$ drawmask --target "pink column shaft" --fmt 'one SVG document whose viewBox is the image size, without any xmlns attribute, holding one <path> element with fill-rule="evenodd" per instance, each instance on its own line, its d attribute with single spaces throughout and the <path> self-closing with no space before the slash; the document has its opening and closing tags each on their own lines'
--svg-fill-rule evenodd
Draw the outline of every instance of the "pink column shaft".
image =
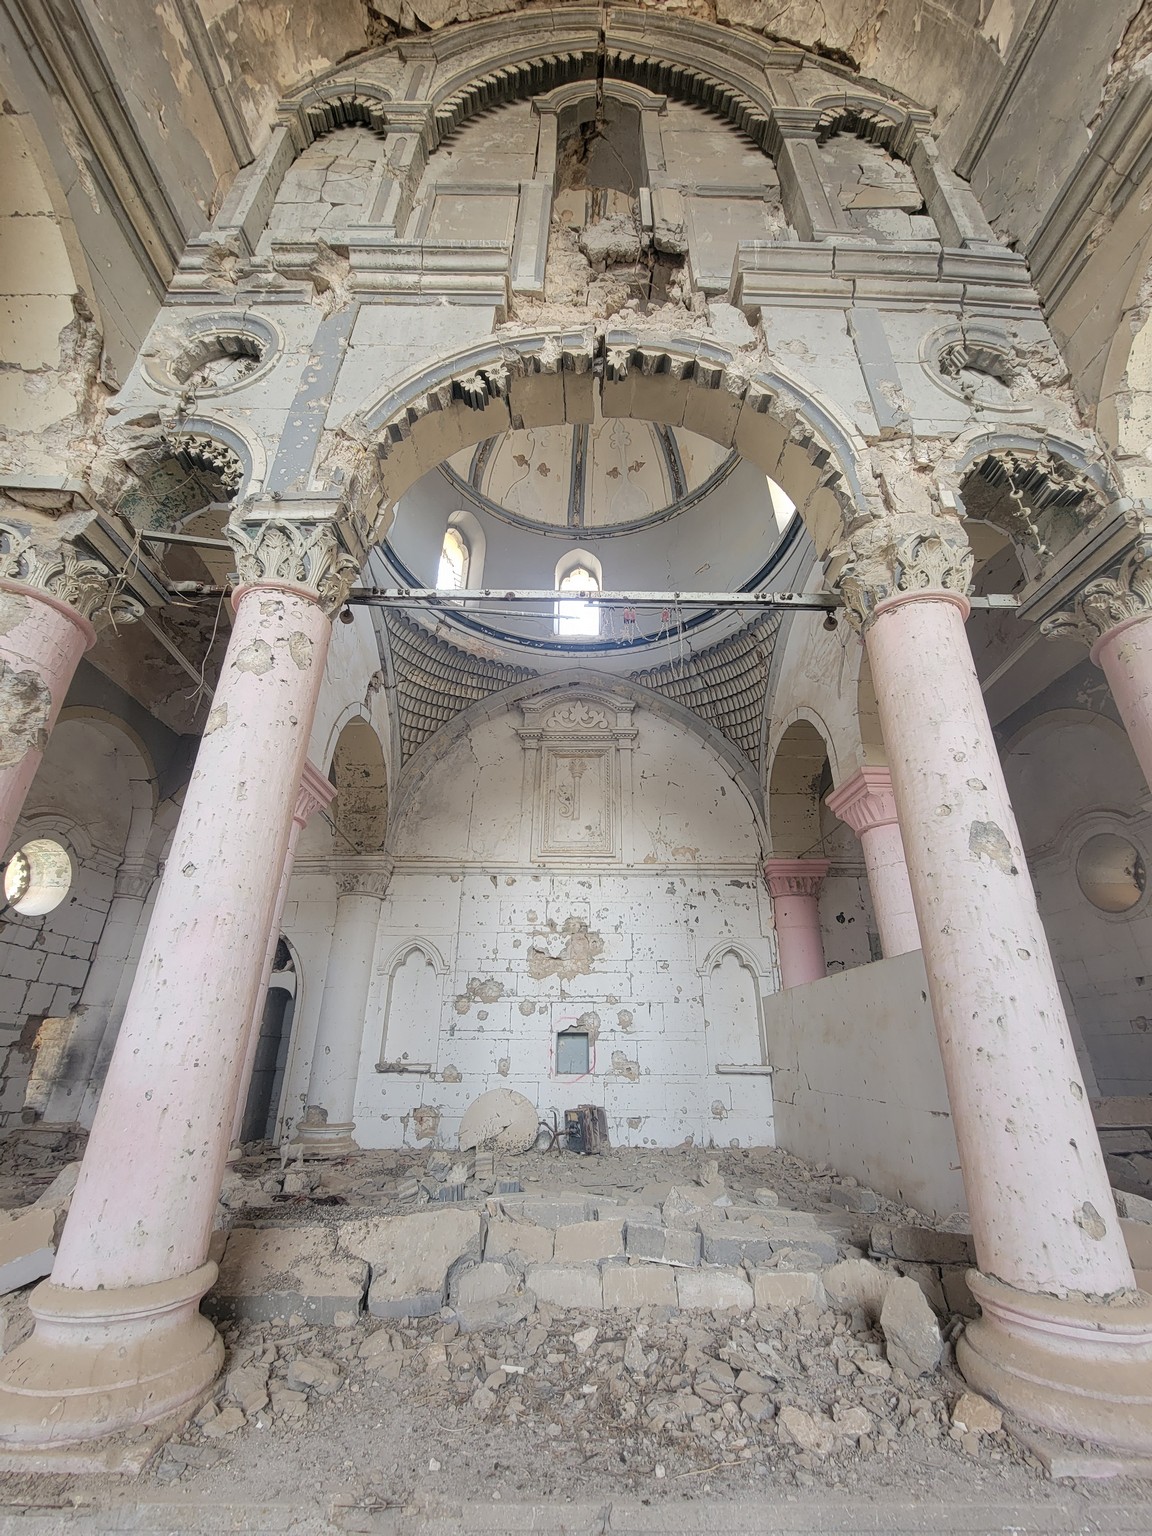
<svg viewBox="0 0 1152 1536">
<path fill-rule="evenodd" d="M 300 834 L 315 810 L 330 801 L 335 796 L 335 786 L 311 764 L 306 762 L 295 804 L 282 876 L 277 892 L 271 925 L 257 993 L 256 1005 L 248 1028 L 243 1065 L 240 1078 L 231 1140 L 235 1145 L 239 1140 L 259 1041 L 260 1029 L 269 983 L 281 933 L 283 914 Z"/>
<path fill-rule="evenodd" d="M 71 607 L 31 586 L 0 580 L 0 700 L 6 713 L 0 731 L 0 860 L 5 855 L 29 789 L 81 657 L 97 640 L 93 626 Z"/>
<path fill-rule="evenodd" d="M 820 979 L 827 974 L 818 903 L 820 888 L 831 861 L 804 859 L 773 859 L 766 862 L 764 872 L 773 904 L 782 990 Z"/>
<path fill-rule="evenodd" d="M 1130 740 L 1147 782 L 1152 786 L 1152 615 L 1142 615 L 1125 621 L 1105 633 L 1092 647 L 1092 658 L 1103 670 Z"/>
<path fill-rule="evenodd" d="M 252 1014 L 330 635 L 330 622 L 311 594 L 300 588 L 262 584 L 238 590 L 232 636 L 169 857 L 53 1272 L 53 1286 L 89 1290 L 142 1286 L 186 1275 L 204 1262 L 227 1152 L 245 1036 Z"/>
<path fill-rule="evenodd" d="M 1104 1297 L 1133 1286 L 1133 1277 L 1009 798 L 964 628 L 969 604 L 957 595 L 933 590 L 889 598 L 878 605 L 866 638 L 916 910 L 980 1269 L 983 1273 L 1024 1291 Z"/>
<path fill-rule="evenodd" d="M 886 767 L 866 766 L 827 797 L 827 804 L 859 837 L 867 871 L 873 907 L 884 957 L 894 957 L 920 948 L 920 937 L 889 771 Z"/>
</svg>

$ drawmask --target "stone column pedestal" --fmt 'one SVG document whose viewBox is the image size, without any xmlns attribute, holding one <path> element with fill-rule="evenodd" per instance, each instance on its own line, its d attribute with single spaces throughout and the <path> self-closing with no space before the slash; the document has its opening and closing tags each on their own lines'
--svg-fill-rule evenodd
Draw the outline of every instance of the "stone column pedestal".
<svg viewBox="0 0 1152 1536">
<path fill-rule="evenodd" d="M 818 901 L 821 886 L 830 866 L 828 859 L 769 859 L 764 866 L 764 874 L 773 904 L 782 990 L 823 978 L 827 974 L 822 938 Z"/>
<path fill-rule="evenodd" d="M 310 1073 L 305 1113 L 297 1124 L 296 1138 L 309 1156 L 337 1156 L 356 1150 L 354 1116 L 356 1085 L 361 1054 L 366 1006 L 379 923 L 380 905 L 389 884 L 393 863 L 384 855 L 367 855 L 343 862 L 336 876 L 339 893 Z"/>
<path fill-rule="evenodd" d="M 230 525 L 243 584 L 235 594 L 233 630 L 56 1260 L 50 1284 L 35 1292 L 36 1330 L 0 1363 L 0 1442 L 45 1446 L 76 1443 L 161 1419 L 207 1392 L 222 1362 L 223 1346 L 197 1307 L 216 1270 L 206 1257 L 229 1142 L 246 1031 L 252 1014 L 331 631 L 330 610 L 342 601 L 356 564 L 341 548 L 332 519 Z"/>
<path fill-rule="evenodd" d="M 283 913 L 300 834 L 314 812 L 331 801 L 337 791 L 331 781 L 310 762 L 306 761 L 295 804 L 283 871 L 277 893 L 270 932 L 258 988 L 256 1005 L 248 1032 L 243 1065 L 240 1078 L 232 1134 L 233 1147 L 239 1143 L 256 1056 L 267 992 L 280 936 Z"/>
<path fill-rule="evenodd" d="M 972 558 L 962 527 L 951 518 L 905 516 L 868 526 L 835 555 L 848 613 L 865 634 L 906 856 L 979 1264 L 972 1286 L 984 1313 L 957 1345 L 957 1361 L 973 1385 L 1031 1422 L 1126 1449 L 1152 1450 L 1152 1302 L 1138 1295 L 964 626 Z"/>
<path fill-rule="evenodd" d="M 885 767 L 865 766 L 825 799 L 831 811 L 853 829 L 861 843 L 884 957 L 893 957 L 920 948 L 920 939 L 889 770 Z"/>
</svg>

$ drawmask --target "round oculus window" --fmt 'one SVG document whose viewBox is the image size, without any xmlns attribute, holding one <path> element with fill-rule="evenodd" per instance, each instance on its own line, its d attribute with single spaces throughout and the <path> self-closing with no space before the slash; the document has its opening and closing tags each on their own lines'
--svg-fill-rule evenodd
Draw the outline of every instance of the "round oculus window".
<svg viewBox="0 0 1152 1536">
<path fill-rule="evenodd" d="M 1134 907 L 1143 896 L 1146 885 L 1146 871 L 1142 855 L 1131 841 L 1115 833 L 1101 833 L 1090 837 L 1082 846 L 1076 859 L 1076 875 L 1081 891 L 1089 901 L 1101 911 L 1112 913 L 1122 913 Z"/>
<path fill-rule="evenodd" d="M 4 870 L 4 900 L 14 910 L 24 916 L 42 916 L 53 910 L 65 899 L 71 886 L 73 877 L 72 861 L 66 849 L 54 840 L 39 837 L 26 843 L 12 856 Z"/>
</svg>

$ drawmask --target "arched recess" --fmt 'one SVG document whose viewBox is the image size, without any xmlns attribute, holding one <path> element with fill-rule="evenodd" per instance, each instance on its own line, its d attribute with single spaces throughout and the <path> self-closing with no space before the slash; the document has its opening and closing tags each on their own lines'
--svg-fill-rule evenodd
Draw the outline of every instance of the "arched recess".
<svg viewBox="0 0 1152 1536">
<path fill-rule="evenodd" d="M 724 940 L 713 947 L 703 962 L 705 1037 L 710 1070 L 728 1066 L 766 1066 L 770 1065 L 764 1025 L 762 1001 L 765 971 L 757 956 L 745 945 L 733 940 Z"/>
<path fill-rule="evenodd" d="M 788 726 L 779 740 L 768 776 L 767 811 L 773 858 L 819 858 L 823 850 L 821 819 L 823 797 L 832 784 L 833 776 L 827 732 L 808 718 L 799 715 Z"/>
<path fill-rule="evenodd" d="M 403 1073 L 430 1069 L 435 1065 L 447 966 L 436 948 L 424 939 L 414 939 L 395 950 L 383 969 L 387 982 L 377 1071 Z"/>
<path fill-rule="evenodd" d="M 366 720 L 355 716 L 341 728 L 332 756 L 330 776 L 336 787 L 336 795 L 329 812 L 335 835 L 335 856 L 378 853 L 384 848 L 388 829 L 388 781 L 384 753 L 376 732 Z"/>
<path fill-rule="evenodd" d="M 344 454 L 354 501 L 370 523 L 372 543 L 386 535 L 395 504 L 422 476 L 461 448 L 521 428 L 592 421 L 594 395 L 598 392 L 603 415 L 661 422 L 694 431 L 740 453 L 785 491 L 798 510 L 820 555 L 826 554 L 850 521 L 871 504 L 860 469 L 867 452 L 856 431 L 832 407 L 777 369 L 760 371 L 750 381 L 733 366 L 733 353 L 711 341 L 616 332 L 606 334 L 538 332 L 476 346 L 421 370 L 359 410 L 341 427 Z"/>
<path fill-rule="evenodd" d="M 409 811 L 415 795 L 455 740 L 471 732 L 476 725 L 504 713 L 538 694 L 570 690 L 583 696 L 590 694 L 624 698 L 678 725 L 687 733 L 701 740 L 719 760 L 724 773 L 736 784 L 745 799 L 762 845 L 765 837 L 762 791 L 755 766 L 725 737 L 694 712 L 630 680 L 577 668 L 532 678 L 492 694 L 459 713 L 429 739 L 407 760 L 396 783 L 391 814 L 393 825 L 398 825 Z"/>
<path fill-rule="evenodd" d="M 259 1022 L 259 1030 L 250 1083 L 239 1138 L 242 1143 L 275 1139 L 289 1057 L 293 1022 L 300 1002 L 301 976 L 299 957 L 288 939 L 281 933 L 278 944 Z"/>
</svg>

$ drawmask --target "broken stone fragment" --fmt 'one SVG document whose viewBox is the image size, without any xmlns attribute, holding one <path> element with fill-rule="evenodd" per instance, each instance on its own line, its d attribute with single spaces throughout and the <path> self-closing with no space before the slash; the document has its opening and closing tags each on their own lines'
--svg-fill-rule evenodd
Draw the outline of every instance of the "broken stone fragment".
<svg viewBox="0 0 1152 1536">
<path fill-rule="evenodd" d="M 7 1294 L 51 1273 L 54 1261 L 58 1229 L 57 1212 L 51 1208 L 39 1208 L 33 1206 L 0 1225 L 0 1294 Z"/>
<path fill-rule="evenodd" d="M 311 1390 L 320 1396 L 328 1396 L 335 1392 L 340 1385 L 342 1373 L 338 1363 L 321 1356 L 303 1356 L 291 1363 L 286 1374 L 286 1384 L 290 1389 L 300 1391 Z"/>
<path fill-rule="evenodd" d="M 953 1426 L 964 1432 L 993 1434 L 1002 1429 L 1002 1414 L 1000 1409 L 978 1394 L 965 1392 L 958 1400 L 952 1411 L 951 1419 Z"/>
<path fill-rule="evenodd" d="M 349 1223 L 343 1229 L 343 1243 L 367 1258 L 372 1267 L 372 1282 L 368 1295 L 368 1309 L 374 1316 L 388 1318 L 431 1316 L 446 1303 L 450 1268 L 465 1258 L 480 1259 L 481 1225 L 479 1212 L 451 1205 L 393 1219 L 385 1224 Z"/>
<path fill-rule="evenodd" d="M 535 1105 L 522 1094 L 508 1089 L 495 1089 L 480 1095 L 466 1110 L 461 1120 L 458 1143 L 461 1150 L 480 1149 L 507 1152 L 525 1152 L 535 1143 L 539 1126 L 539 1116 Z"/>
<path fill-rule="evenodd" d="M 936 1319 L 921 1290 L 914 1280 L 896 1275 L 889 1283 L 880 1313 L 880 1323 L 885 1339 L 885 1350 L 889 1364 L 913 1378 L 933 1371 L 939 1363 L 942 1349 L 942 1342 Z"/>
<path fill-rule="evenodd" d="M 779 1436 L 785 1444 L 790 1444 L 823 1458 L 834 1448 L 837 1436 L 835 1426 L 821 1415 L 817 1417 L 791 1405 L 780 1409 L 777 1419 Z"/>
<path fill-rule="evenodd" d="M 846 1259 L 823 1271 L 821 1278 L 829 1303 L 838 1310 L 850 1312 L 859 1308 L 871 1322 L 878 1321 L 892 1275 L 865 1259 Z"/>
<path fill-rule="evenodd" d="M 333 1325 L 337 1311 L 360 1313 L 368 1278 L 368 1267 L 362 1258 L 337 1253 L 334 1233 L 323 1226 L 268 1229 L 236 1228 L 229 1234 L 216 1284 L 206 1300 L 206 1308 L 212 1315 L 270 1321 L 298 1315 L 306 1321 Z"/>
</svg>

